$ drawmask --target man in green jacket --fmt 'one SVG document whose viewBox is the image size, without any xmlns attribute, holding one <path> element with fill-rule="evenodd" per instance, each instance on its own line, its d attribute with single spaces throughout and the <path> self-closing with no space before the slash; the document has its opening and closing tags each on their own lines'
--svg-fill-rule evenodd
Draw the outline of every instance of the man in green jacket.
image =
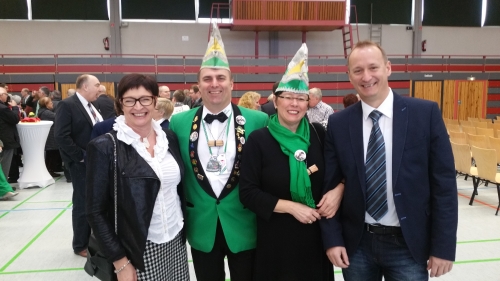
<svg viewBox="0 0 500 281">
<path fill-rule="evenodd" d="M 183 181 L 186 192 L 187 210 L 185 220 L 186 231 L 191 250 L 197 281 L 225 281 L 224 258 L 227 257 L 232 281 L 252 281 L 253 254 L 256 246 L 256 215 L 244 207 L 239 200 L 239 191 L 238 186 L 242 151 L 247 137 L 252 131 L 267 126 L 268 116 L 262 112 L 239 107 L 231 103 L 233 81 L 221 37 L 216 25 L 214 25 L 210 41 L 198 75 L 198 83 L 204 105 L 172 116 L 170 127 L 178 136 L 182 156 L 186 171 Z"/>
</svg>

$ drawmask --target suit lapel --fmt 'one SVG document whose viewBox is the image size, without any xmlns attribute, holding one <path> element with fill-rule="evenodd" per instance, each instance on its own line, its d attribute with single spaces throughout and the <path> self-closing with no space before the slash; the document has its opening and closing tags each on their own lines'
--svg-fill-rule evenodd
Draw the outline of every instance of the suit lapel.
<svg viewBox="0 0 500 281">
<path fill-rule="evenodd" d="M 76 94 L 71 97 L 73 97 L 73 101 L 78 109 L 79 109 L 90 124 L 92 127 L 93 125 L 93 123 L 90 117 L 85 108 L 84 108 L 77 95 Z"/>
<path fill-rule="evenodd" d="M 349 127 L 352 150 L 358 173 L 358 175 L 363 194 L 365 194 L 366 190 L 366 183 L 365 176 L 366 172 L 364 160 L 363 130 L 363 118 L 361 102 L 359 102 L 352 106 L 355 106 L 355 110 L 351 111 L 349 120 L 350 124 Z"/>
<path fill-rule="evenodd" d="M 393 171 L 392 176 L 392 181 L 393 189 L 396 185 L 399 171 L 400 167 L 405 144 L 406 140 L 407 129 L 408 123 L 408 110 L 407 105 L 401 97 L 398 94 L 394 93 L 393 118 L 393 143 L 392 156 L 393 160 L 392 167 Z"/>
</svg>

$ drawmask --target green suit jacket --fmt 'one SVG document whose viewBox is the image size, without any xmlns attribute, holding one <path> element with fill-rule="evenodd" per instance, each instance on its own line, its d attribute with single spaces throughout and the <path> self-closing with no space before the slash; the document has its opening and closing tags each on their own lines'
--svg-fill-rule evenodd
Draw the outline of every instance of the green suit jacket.
<svg viewBox="0 0 500 281">
<path fill-rule="evenodd" d="M 177 134 L 179 141 L 182 159 L 186 170 L 183 180 L 183 184 L 185 188 L 187 210 L 185 220 L 187 238 L 192 248 L 205 252 L 210 252 L 214 245 L 217 222 L 219 218 L 229 249 L 234 253 L 256 248 L 256 218 L 254 213 L 244 207 L 239 200 L 239 170 L 242 152 L 246 138 L 254 130 L 267 126 L 268 116 L 262 112 L 239 107 L 233 104 L 233 120 L 235 127 L 236 155 L 230 176 L 220 196 L 216 197 L 204 172 L 197 153 L 198 136 L 200 136 L 200 125 L 203 107 L 196 108 L 172 116 L 169 128 Z"/>
</svg>

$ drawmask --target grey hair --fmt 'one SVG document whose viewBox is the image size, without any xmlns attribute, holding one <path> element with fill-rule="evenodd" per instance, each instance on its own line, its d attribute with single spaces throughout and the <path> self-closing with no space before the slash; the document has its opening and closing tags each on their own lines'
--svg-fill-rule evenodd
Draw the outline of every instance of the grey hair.
<svg viewBox="0 0 500 281">
<path fill-rule="evenodd" d="M 317 88 L 312 88 L 309 90 L 309 94 L 311 95 L 315 95 L 314 96 L 320 99 L 322 98 L 322 94 L 321 89 Z"/>
</svg>

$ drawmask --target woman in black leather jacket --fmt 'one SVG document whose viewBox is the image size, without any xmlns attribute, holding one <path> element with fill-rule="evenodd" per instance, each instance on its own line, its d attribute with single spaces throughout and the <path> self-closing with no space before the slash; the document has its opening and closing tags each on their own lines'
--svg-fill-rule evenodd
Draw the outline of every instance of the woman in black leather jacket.
<svg viewBox="0 0 500 281">
<path fill-rule="evenodd" d="M 181 182 L 183 167 L 176 135 L 168 130 L 164 130 L 151 119 L 158 95 L 158 85 L 154 79 L 140 74 L 130 74 L 123 77 L 119 83 L 115 106 L 123 114 L 116 118 L 112 133 L 98 137 L 90 142 L 87 148 L 87 200 L 86 205 L 87 217 L 100 248 L 109 261 L 114 264 L 119 281 L 127 280 L 189 280 L 189 276 L 185 241 L 183 215 L 185 208 L 184 194 Z M 115 233 L 114 161 L 115 157 L 114 142 L 116 143 L 117 220 Z"/>
</svg>

